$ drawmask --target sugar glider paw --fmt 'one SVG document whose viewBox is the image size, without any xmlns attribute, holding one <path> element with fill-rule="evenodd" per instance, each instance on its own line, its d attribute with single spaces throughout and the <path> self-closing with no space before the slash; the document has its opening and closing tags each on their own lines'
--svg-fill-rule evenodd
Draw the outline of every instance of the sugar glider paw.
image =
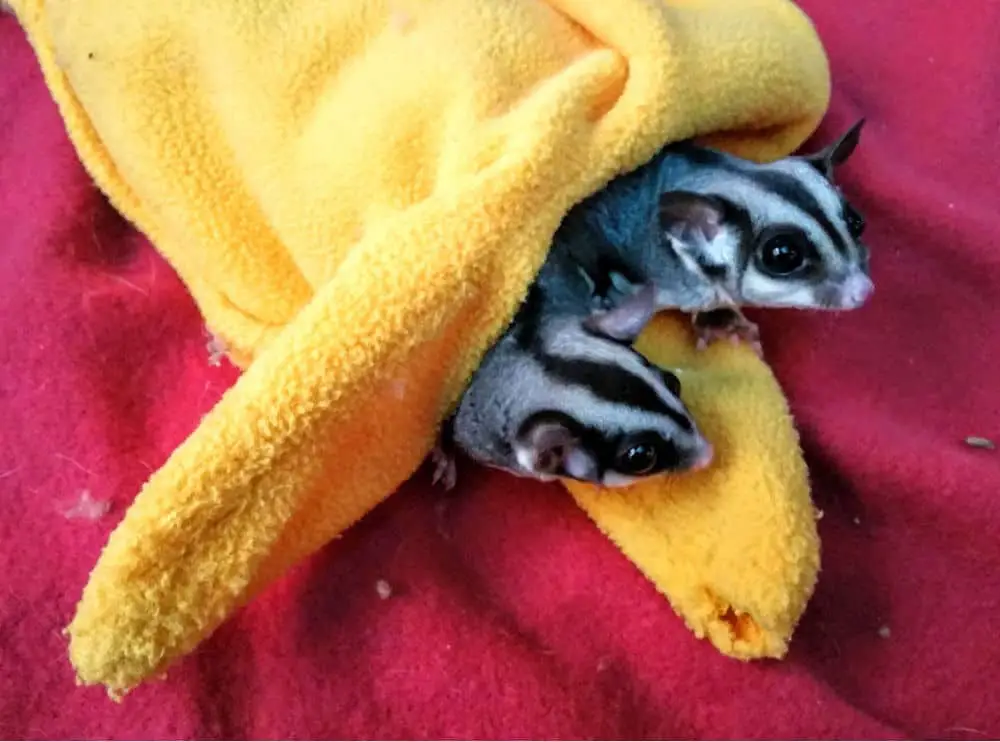
<svg viewBox="0 0 1000 742">
<path fill-rule="evenodd" d="M 727 339 L 734 345 L 744 342 L 751 347 L 759 357 L 763 357 L 763 351 L 760 339 L 759 330 L 756 324 L 748 320 L 737 308 L 723 308 L 695 314 L 692 318 L 692 322 L 695 329 L 698 349 L 703 350 L 716 340 Z"/>
<path fill-rule="evenodd" d="M 441 443 L 437 443 L 430 455 L 433 467 L 432 480 L 432 485 L 436 485 L 440 484 L 445 490 L 450 490 L 455 487 L 457 480 L 457 469 L 455 457 L 452 453 L 448 452 Z"/>
</svg>

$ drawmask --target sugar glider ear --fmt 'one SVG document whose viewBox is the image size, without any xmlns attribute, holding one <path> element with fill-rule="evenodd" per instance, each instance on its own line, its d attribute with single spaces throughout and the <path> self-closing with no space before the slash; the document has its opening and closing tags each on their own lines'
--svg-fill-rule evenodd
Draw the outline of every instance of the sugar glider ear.
<svg viewBox="0 0 1000 742">
<path fill-rule="evenodd" d="M 689 241 L 693 236 L 710 242 L 715 239 L 722 227 L 725 215 L 725 205 L 716 197 L 685 191 L 667 191 L 660 196 L 658 215 L 661 229 L 682 241 Z"/>
<path fill-rule="evenodd" d="M 804 156 L 803 159 L 814 167 L 828 179 L 832 180 L 835 169 L 846 162 L 854 152 L 859 142 L 862 129 L 865 123 L 865 119 L 861 118 L 836 141 L 816 153 Z"/>
<path fill-rule="evenodd" d="M 566 423 L 562 421 L 557 413 L 539 413 L 528 420 L 522 427 L 517 438 L 518 446 L 518 457 L 522 464 L 535 473 L 544 477 L 567 476 L 583 480 L 591 480 L 596 478 L 598 472 L 595 460 L 587 451 L 580 440 Z"/>
<path fill-rule="evenodd" d="M 612 309 L 605 311 L 596 311 L 586 318 L 583 324 L 585 329 L 597 335 L 620 342 L 633 343 L 643 331 L 656 312 L 656 288 L 651 284 L 645 284 L 639 291 L 624 298 Z"/>
</svg>

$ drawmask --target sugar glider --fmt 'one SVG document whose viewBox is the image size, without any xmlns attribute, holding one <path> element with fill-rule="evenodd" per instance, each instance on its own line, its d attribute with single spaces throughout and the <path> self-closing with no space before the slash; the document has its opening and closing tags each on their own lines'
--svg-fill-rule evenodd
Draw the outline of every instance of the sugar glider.
<svg viewBox="0 0 1000 742">
<path fill-rule="evenodd" d="M 484 465 L 543 481 L 566 478 L 612 487 L 626 486 L 644 477 L 706 467 L 714 454 L 680 397 L 681 387 L 677 375 L 650 363 L 630 346 L 655 313 L 655 291 L 651 285 L 623 298 L 613 309 L 590 311 L 591 288 L 579 269 L 558 253 L 548 259 L 511 325 L 487 353 L 443 430 L 432 457 L 435 465 L 434 479 L 450 489 L 455 483 L 455 451 Z"/>
<path fill-rule="evenodd" d="M 658 309 L 676 309 L 692 314 L 701 345 L 723 335 L 748 339 L 759 349 L 756 327 L 742 316 L 741 306 L 847 310 L 862 306 L 874 290 L 869 270 L 869 249 L 860 241 L 866 222 L 833 182 L 834 169 L 848 160 L 858 144 L 864 119 L 860 120 L 832 144 L 815 154 L 789 157 L 764 165 L 688 142 L 668 146 L 644 166 L 612 181 L 609 185 L 571 209 L 555 234 L 552 250 L 563 250 L 579 264 L 595 284 L 594 291 L 609 304 L 638 285 L 655 284 Z"/>
</svg>

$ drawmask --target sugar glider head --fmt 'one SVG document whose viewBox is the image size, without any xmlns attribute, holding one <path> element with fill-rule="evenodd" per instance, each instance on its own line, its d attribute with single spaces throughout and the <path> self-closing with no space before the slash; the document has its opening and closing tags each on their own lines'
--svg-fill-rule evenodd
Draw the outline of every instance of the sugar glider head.
<svg viewBox="0 0 1000 742">
<path fill-rule="evenodd" d="M 869 250 L 861 240 L 865 227 L 864 217 L 848 202 L 833 181 L 834 170 L 847 161 L 856 148 L 864 121 L 860 121 L 833 143 L 815 154 L 787 158 L 762 165 L 711 150 L 694 147 L 686 153 L 692 164 L 684 180 L 685 190 L 663 192 L 659 202 L 659 227 L 679 254 L 709 278 L 727 287 L 736 303 L 754 306 L 838 310 L 856 309 L 865 303 L 874 290 L 869 271 Z"/>
<path fill-rule="evenodd" d="M 521 421 L 513 441 L 515 458 L 525 474 L 541 479 L 569 478 L 610 487 L 624 486 L 653 475 L 703 468 L 711 462 L 712 451 L 680 397 L 680 382 L 676 374 L 652 365 L 631 346 L 655 312 L 655 291 L 649 285 L 608 311 L 595 313 L 584 319 L 567 322 L 542 336 L 534 358 L 547 391 Z"/>
</svg>

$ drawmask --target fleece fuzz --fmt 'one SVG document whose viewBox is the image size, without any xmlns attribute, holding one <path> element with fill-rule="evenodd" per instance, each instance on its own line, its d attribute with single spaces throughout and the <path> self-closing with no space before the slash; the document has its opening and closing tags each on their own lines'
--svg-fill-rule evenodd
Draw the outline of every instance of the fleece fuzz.
<svg viewBox="0 0 1000 742">
<path fill-rule="evenodd" d="M 694 136 L 748 157 L 767 159 L 788 154 L 816 128 L 830 94 L 826 57 L 810 21 L 788 0 L 621 0 L 613 3 L 588 0 L 274 0 L 149 0 L 123 7 L 113 0 L 14 0 L 13 9 L 26 30 L 80 160 L 117 209 L 149 237 L 187 286 L 210 328 L 245 373 L 141 490 L 97 561 L 69 628 L 70 657 L 80 680 L 125 692 L 194 648 L 239 606 L 367 513 L 416 471 L 475 366 L 515 312 L 565 211 L 616 175 L 640 165 L 665 143 Z M 819 547 L 801 459 L 782 395 L 760 363 L 735 350 L 710 354 L 691 368 L 694 410 L 721 439 L 719 464 L 710 474 L 674 482 L 656 507 L 574 491 L 593 518 L 670 598 L 692 627 L 723 651 L 741 657 L 780 656 L 814 581 Z M 669 357 L 691 343 L 684 333 L 666 334 L 653 343 Z M 742 560 L 739 576 L 719 584 L 720 567 Z M 683 544 L 689 521 L 698 547 Z M 764 510 L 744 520 L 749 502 Z"/>
</svg>

